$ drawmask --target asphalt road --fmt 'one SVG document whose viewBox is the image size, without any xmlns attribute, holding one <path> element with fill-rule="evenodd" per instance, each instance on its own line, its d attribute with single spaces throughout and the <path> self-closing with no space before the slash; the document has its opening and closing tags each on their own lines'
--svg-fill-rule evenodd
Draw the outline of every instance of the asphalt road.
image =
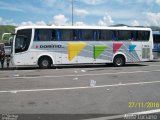
<svg viewBox="0 0 160 120">
<path fill-rule="evenodd" d="M 158 60 L 157 62 L 144 62 L 137 64 L 129 64 L 123 67 L 117 68 L 110 65 L 92 65 L 86 66 L 82 65 L 76 66 L 63 66 L 55 68 L 43 70 L 36 68 L 14 68 L 7 70 L 0 70 L 0 113 L 6 114 L 34 114 L 38 115 L 42 114 L 44 115 L 49 114 L 48 117 L 54 117 L 51 115 L 55 114 L 60 115 L 58 114 L 68 115 L 72 114 L 73 119 L 77 118 L 77 113 L 81 119 L 82 115 L 88 115 L 88 117 L 84 116 L 87 119 L 92 117 L 95 115 L 100 115 L 99 117 L 125 114 L 130 113 L 153 110 L 160 110 L 160 63 Z M 149 107 L 145 104 L 152 104 L 156 101 L 159 105 L 157 107 L 153 105 Z M 65 115 L 65 119 L 67 119 Z"/>
</svg>

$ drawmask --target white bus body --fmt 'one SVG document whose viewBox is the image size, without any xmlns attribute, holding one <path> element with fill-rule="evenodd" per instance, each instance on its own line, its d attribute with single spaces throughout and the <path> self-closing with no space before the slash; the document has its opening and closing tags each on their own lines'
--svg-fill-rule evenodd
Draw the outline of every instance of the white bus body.
<svg viewBox="0 0 160 120">
<path fill-rule="evenodd" d="M 22 66 L 39 65 L 40 68 L 48 68 L 52 65 L 66 64 L 89 63 L 114 63 L 115 66 L 123 66 L 126 62 L 130 62 L 149 61 L 153 59 L 152 48 L 153 50 L 153 41 L 152 30 L 149 28 L 120 27 L 97 27 L 87 26 L 83 27 L 77 26 L 28 26 L 26 27 L 20 27 L 16 28 L 15 33 L 13 41 L 13 45 L 11 59 L 12 63 L 17 66 Z"/>
</svg>

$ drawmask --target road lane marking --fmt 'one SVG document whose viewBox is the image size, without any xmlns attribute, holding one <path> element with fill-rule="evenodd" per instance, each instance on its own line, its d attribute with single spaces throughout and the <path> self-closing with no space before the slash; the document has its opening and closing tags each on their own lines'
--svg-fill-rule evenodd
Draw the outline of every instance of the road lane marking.
<svg viewBox="0 0 160 120">
<path fill-rule="evenodd" d="M 61 78 L 66 77 L 76 77 L 91 76 L 98 76 L 109 75 L 124 74 L 128 74 L 143 73 L 156 72 L 160 72 L 160 69 L 156 70 L 153 70 L 149 71 L 145 70 L 139 71 L 123 72 L 119 72 L 109 73 L 99 73 L 95 74 L 97 73 L 93 74 L 81 74 L 77 75 L 79 74 L 71 75 L 67 75 L 53 76 L 40 76 L 28 77 L 24 76 L 20 77 L 8 77 L 0 78 L 1 79 L 29 79 L 44 78 L 59 78 L 63 77 Z"/>
<path fill-rule="evenodd" d="M 140 112 L 128 113 L 120 115 L 117 115 L 105 117 L 96 118 L 86 119 L 83 120 L 106 120 L 119 119 L 120 118 L 125 119 L 126 116 L 126 120 L 127 120 L 127 116 L 129 118 L 132 118 L 134 114 L 135 115 L 140 115 L 138 116 L 142 115 L 146 115 L 151 114 L 160 113 L 160 109 L 156 109 L 154 110 L 142 111 Z M 158 118 L 158 117 L 157 116 L 157 118 Z M 131 120 L 132 119 L 130 119 L 130 120 Z M 137 119 L 136 118 L 136 120 L 137 120 Z M 156 118 L 156 120 L 157 120 L 157 119 Z"/>
<path fill-rule="evenodd" d="M 20 71 L 21 72 L 34 72 L 39 70 L 0 70 L 1 74 L 2 73 L 14 72 L 12 73 Z"/>
<path fill-rule="evenodd" d="M 144 82 L 130 83 L 124 83 L 114 84 L 106 85 L 92 86 L 78 87 L 63 88 L 57 88 L 43 89 L 35 89 L 21 90 L 10 90 L 0 91 L 0 93 L 13 93 L 28 92 L 36 92 L 51 91 L 57 91 L 68 90 L 72 90 L 85 89 L 98 88 L 113 87 L 126 86 L 139 85 L 152 84 L 156 83 L 160 83 L 160 81 L 153 81 L 149 82 Z"/>
</svg>

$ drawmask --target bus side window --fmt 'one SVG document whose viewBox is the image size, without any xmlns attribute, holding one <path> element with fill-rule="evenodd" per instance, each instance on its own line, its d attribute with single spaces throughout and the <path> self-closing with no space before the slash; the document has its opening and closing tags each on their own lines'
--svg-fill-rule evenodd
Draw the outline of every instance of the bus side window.
<svg viewBox="0 0 160 120">
<path fill-rule="evenodd" d="M 82 41 L 83 37 L 82 38 L 83 33 L 82 35 L 82 30 L 79 30 L 78 33 L 78 40 Z"/>
<path fill-rule="evenodd" d="M 61 41 L 62 37 L 62 33 L 61 30 L 57 30 L 57 40 L 60 41 Z"/>
<path fill-rule="evenodd" d="M 52 38 L 52 34 L 53 34 L 51 29 L 49 30 L 48 31 L 48 35 L 46 37 L 47 42 L 48 41 L 52 41 L 53 39 Z"/>
<path fill-rule="evenodd" d="M 100 33 L 100 40 L 105 41 L 106 39 L 106 31 L 105 30 L 101 30 Z"/>
<path fill-rule="evenodd" d="M 112 31 L 108 30 L 106 30 L 106 41 L 112 41 Z"/>
<path fill-rule="evenodd" d="M 39 30 L 39 32 L 38 36 L 39 40 L 37 41 L 45 41 L 45 37 L 44 30 Z"/>
<path fill-rule="evenodd" d="M 145 41 L 145 32 L 143 31 L 141 32 L 142 36 L 142 41 Z"/>
<path fill-rule="evenodd" d="M 137 31 L 137 40 L 140 41 L 149 41 L 150 33 L 149 31 Z"/>
<path fill-rule="evenodd" d="M 136 31 L 131 31 L 131 41 L 136 41 Z"/>
<path fill-rule="evenodd" d="M 135 41 L 138 41 L 138 31 L 135 31 Z"/>
<path fill-rule="evenodd" d="M 54 41 L 56 41 L 57 37 L 56 39 L 56 30 L 53 29 L 52 32 L 52 36 L 51 40 Z"/>
<path fill-rule="evenodd" d="M 118 30 L 117 32 L 118 32 L 118 41 L 123 41 L 124 40 L 124 33 L 123 33 L 123 30 Z M 115 34 L 115 33 L 114 33 Z M 114 35 L 115 36 L 115 35 Z"/>
<path fill-rule="evenodd" d="M 97 31 L 93 31 L 93 39 L 94 41 L 98 40 L 98 32 Z"/>
<path fill-rule="evenodd" d="M 83 30 L 83 40 L 88 41 L 93 41 L 93 31 L 89 29 L 85 29 L 87 30 Z"/>
<path fill-rule="evenodd" d="M 73 41 L 79 40 L 77 38 L 77 30 L 73 30 Z"/>
<path fill-rule="evenodd" d="M 112 31 L 112 39 L 113 41 L 117 41 L 117 31 L 113 30 L 115 31 Z"/>
<path fill-rule="evenodd" d="M 101 38 L 101 32 L 99 31 L 97 31 L 97 40 L 100 40 Z"/>
<path fill-rule="evenodd" d="M 154 43 L 160 43 L 160 34 L 154 34 L 153 37 Z"/>
<path fill-rule="evenodd" d="M 39 41 L 39 29 L 38 31 L 36 28 L 35 33 L 34 41 Z"/>
<path fill-rule="evenodd" d="M 93 31 L 93 40 L 97 40 L 97 32 L 95 31 Z"/>
<path fill-rule="evenodd" d="M 145 41 L 149 41 L 150 33 L 149 31 L 144 31 L 144 37 L 145 35 L 144 39 Z"/>
<path fill-rule="evenodd" d="M 37 29 L 35 30 L 34 41 L 51 41 L 52 39 L 52 30 L 50 29 Z"/>
<path fill-rule="evenodd" d="M 137 31 L 137 40 L 140 41 L 142 40 L 142 35 L 141 31 Z"/>
<path fill-rule="evenodd" d="M 131 33 L 131 31 L 129 30 L 119 30 L 118 33 L 118 40 L 128 41 L 132 40 Z"/>
<path fill-rule="evenodd" d="M 62 34 L 61 37 L 62 35 L 61 40 L 64 41 L 69 41 L 73 40 L 73 30 L 69 29 L 64 29 L 62 30 L 61 31 Z"/>
</svg>

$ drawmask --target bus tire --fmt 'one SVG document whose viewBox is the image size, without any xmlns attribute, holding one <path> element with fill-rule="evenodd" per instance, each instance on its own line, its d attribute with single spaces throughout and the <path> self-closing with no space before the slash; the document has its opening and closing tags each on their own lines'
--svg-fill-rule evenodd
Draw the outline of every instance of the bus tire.
<svg viewBox="0 0 160 120">
<path fill-rule="evenodd" d="M 51 59 L 48 57 L 41 57 L 38 62 L 39 68 L 42 69 L 47 69 L 51 68 L 51 63 L 52 65 Z"/>
<path fill-rule="evenodd" d="M 114 57 L 113 64 L 115 67 L 121 67 L 125 65 L 125 57 L 122 55 L 117 55 Z"/>
</svg>

